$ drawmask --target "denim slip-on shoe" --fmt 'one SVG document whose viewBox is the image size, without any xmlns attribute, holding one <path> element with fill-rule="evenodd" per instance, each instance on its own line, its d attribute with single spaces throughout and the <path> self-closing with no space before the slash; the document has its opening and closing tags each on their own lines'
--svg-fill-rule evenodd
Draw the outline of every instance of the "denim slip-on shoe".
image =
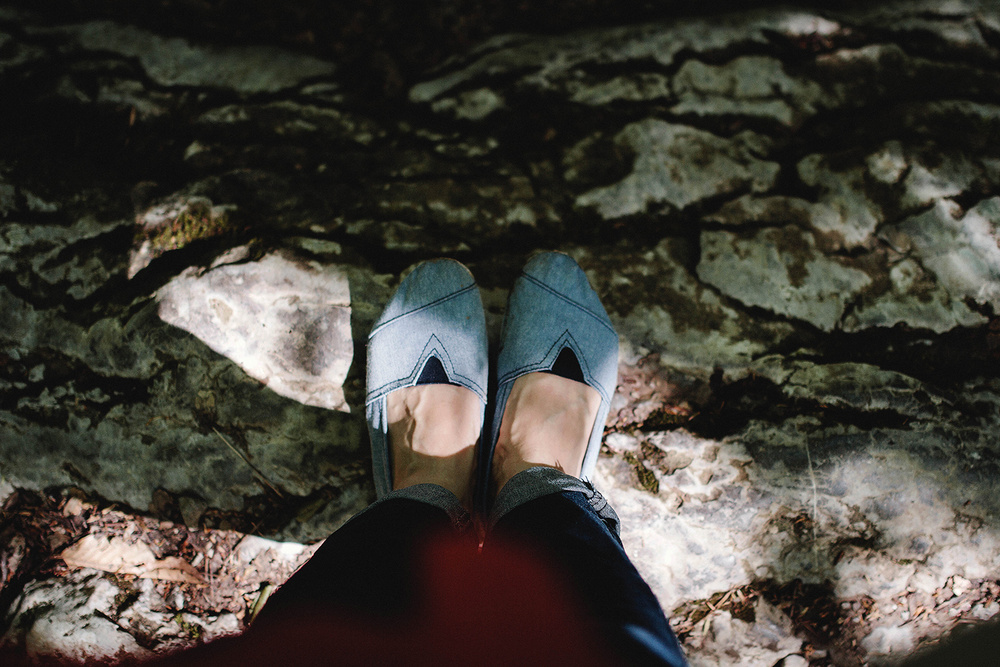
<svg viewBox="0 0 1000 667">
<path fill-rule="evenodd" d="M 392 490 L 392 465 L 388 439 L 387 395 L 394 390 L 426 383 L 449 383 L 469 388 L 482 401 L 481 420 L 487 403 L 488 355 L 484 312 L 478 289 L 471 274 L 465 266 L 454 260 L 442 259 L 420 263 L 401 283 L 368 336 L 366 414 L 372 448 L 373 470 L 377 495 L 379 499 Z"/>
<path fill-rule="evenodd" d="M 550 252 L 536 255 L 525 266 L 510 295 L 502 330 L 497 365 L 497 388 L 488 448 L 484 448 L 481 468 L 486 476 L 479 479 L 482 486 L 488 486 L 491 464 L 507 400 L 517 377 L 533 372 L 558 370 L 560 356 L 567 348 L 575 355 L 583 382 L 599 392 L 601 401 L 583 461 L 580 478 L 589 479 L 595 467 L 605 423 L 617 382 L 618 336 L 605 310 L 583 271 L 571 257 L 561 253 Z"/>
</svg>

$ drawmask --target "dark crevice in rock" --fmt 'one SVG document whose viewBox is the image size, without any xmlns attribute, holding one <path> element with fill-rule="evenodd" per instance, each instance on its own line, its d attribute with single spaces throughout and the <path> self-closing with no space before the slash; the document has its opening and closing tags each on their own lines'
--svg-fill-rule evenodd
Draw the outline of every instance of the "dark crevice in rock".
<svg viewBox="0 0 1000 667">
<path fill-rule="evenodd" d="M 885 27 L 869 25 L 863 26 L 853 24 L 852 28 L 865 31 L 872 42 L 898 45 L 913 58 L 925 59 L 937 63 L 979 67 L 988 71 L 994 69 L 999 59 L 997 53 L 991 54 L 983 53 L 982 49 L 976 47 L 966 48 L 949 42 L 929 26 L 921 27 Z M 915 19 L 924 19 L 942 26 L 942 32 L 947 31 L 947 25 L 956 23 L 951 18 L 959 19 L 964 22 L 971 18 L 968 14 L 953 15 L 953 17 L 926 15 L 918 13 L 910 16 Z M 984 38 L 981 21 L 972 21 Z"/>
<path fill-rule="evenodd" d="M 751 420 L 780 424 L 795 416 L 814 417 L 821 425 L 836 426 L 852 426 L 864 431 L 879 428 L 900 430 L 907 428 L 910 418 L 892 409 L 866 410 L 825 405 L 816 400 L 795 399 L 786 395 L 780 386 L 764 378 L 757 376 L 723 384 L 720 377 L 713 378 L 712 399 L 683 425 L 686 430 L 700 437 L 718 439 L 739 433 L 744 430 Z M 807 465 L 804 452 L 797 456 L 789 456 L 783 460 L 787 465 L 804 469 Z M 747 446 L 756 459 L 763 458 L 755 453 L 756 447 L 748 441 Z"/>
<path fill-rule="evenodd" d="M 70 414 L 89 419 L 94 423 L 100 421 L 115 406 L 146 402 L 150 397 L 148 380 L 98 374 L 84 362 L 48 348 L 40 347 L 16 360 L 8 356 L 0 366 L 0 379 L 25 385 L 17 394 L 9 393 L 0 394 L 0 409 L 9 411 L 26 419 L 48 427 L 66 428 Z M 65 388 L 66 399 L 52 399 L 57 407 L 31 406 L 32 402 L 46 393 L 53 394 Z M 39 365 L 44 366 L 42 380 L 31 380 L 29 371 Z M 132 353 L 123 348 L 122 362 L 128 367 L 127 356 Z M 96 397 L 88 398 L 87 393 L 99 392 Z M 26 401 L 26 405 L 18 404 Z"/>
<path fill-rule="evenodd" d="M 784 582 L 774 579 L 759 579 L 736 589 L 719 592 L 704 600 L 690 600 L 673 610 L 671 614 L 679 638 L 684 641 L 697 625 L 705 621 L 709 614 L 717 610 L 728 612 L 735 618 L 747 623 L 774 623 L 766 619 L 758 619 L 754 608 L 758 600 L 762 600 L 778 610 L 790 619 L 794 634 L 808 643 L 801 649 L 806 655 L 816 654 L 808 663 L 817 667 L 829 665 L 862 665 L 864 656 L 858 646 L 859 640 L 865 636 L 864 628 L 858 628 L 851 618 L 850 604 L 845 608 L 835 592 L 835 582 L 805 583 L 799 578 Z M 828 653 L 825 657 L 820 654 L 821 650 Z M 869 597 L 868 604 L 874 604 Z"/>
<path fill-rule="evenodd" d="M 955 387 L 972 379 L 1000 376 L 1000 351 L 994 348 L 989 324 L 971 328 L 959 328 L 940 334 L 911 329 L 902 324 L 891 328 L 874 328 L 855 333 L 834 332 L 828 335 L 819 355 L 825 363 L 855 362 L 868 363 L 887 370 L 897 371 L 933 386 Z"/>
<path fill-rule="evenodd" d="M 507 33 L 559 34 L 592 27 L 604 27 L 693 16 L 709 16 L 715 13 L 778 5 L 774 0 L 756 0 L 749 4 L 732 0 L 713 0 L 692 5 L 680 3 L 623 3 L 606 0 L 547 1 L 525 6 L 493 0 L 415 4 L 403 0 L 373 4 L 365 0 L 355 0 L 331 4 L 313 0 L 291 8 L 254 1 L 250 7 L 215 1 L 185 5 L 185 11 L 177 12 L 172 5 L 139 6 L 119 0 L 109 0 L 97 4 L 63 0 L 40 7 L 35 3 L 19 0 L 13 6 L 30 8 L 43 21 L 71 23 L 103 18 L 133 24 L 166 36 L 181 36 L 200 42 L 235 45 L 248 43 L 271 44 L 338 62 L 346 84 L 369 98 L 394 99 L 404 95 L 406 87 L 428 69 L 445 61 L 450 56 L 490 37 Z M 833 8 L 849 8 L 863 4 L 852 0 L 841 0 L 832 4 Z M 803 6 L 831 9 L 828 3 L 807 3 Z"/>
</svg>

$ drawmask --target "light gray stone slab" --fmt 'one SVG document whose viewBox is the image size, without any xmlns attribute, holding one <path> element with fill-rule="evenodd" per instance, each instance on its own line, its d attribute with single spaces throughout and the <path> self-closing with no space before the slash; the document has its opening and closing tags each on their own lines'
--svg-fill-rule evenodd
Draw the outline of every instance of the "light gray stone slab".
<svg viewBox="0 0 1000 667">
<path fill-rule="evenodd" d="M 812 233 L 792 226 L 761 230 L 749 237 L 742 237 L 727 231 L 703 231 L 701 237 L 701 257 L 697 269 L 698 277 L 746 305 L 762 307 L 775 313 L 807 321 L 823 331 L 830 331 L 837 327 L 849 301 L 872 281 L 865 272 L 851 267 L 838 258 L 827 257 L 818 251 Z"/>
<path fill-rule="evenodd" d="M 584 269 L 611 316 L 623 344 L 623 358 L 655 353 L 664 365 L 707 379 L 718 368 L 736 377 L 750 365 L 752 360 L 792 333 L 792 327 L 785 324 L 766 324 L 758 322 L 725 303 L 715 291 L 705 286 L 689 270 L 682 259 L 688 251 L 684 243 L 676 239 L 666 239 L 646 252 L 624 253 L 610 249 L 566 249 Z"/>
<path fill-rule="evenodd" d="M 675 114 L 693 113 L 700 116 L 744 116 L 769 119 L 793 128 L 815 114 L 823 96 L 821 88 L 816 82 L 788 75 L 779 59 L 767 56 L 740 56 L 723 65 L 710 65 L 697 60 L 687 60 L 674 76 L 672 85 L 677 101 L 670 109 Z"/>
<path fill-rule="evenodd" d="M 609 219 L 645 212 L 652 206 L 665 204 L 675 209 L 683 209 L 704 199 L 749 189 L 754 192 L 764 192 L 773 186 L 779 170 L 779 164 L 762 159 L 769 143 L 765 138 L 750 132 L 745 132 L 728 139 L 691 127 L 669 123 L 656 119 L 648 119 L 627 125 L 615 138 L 615 142 L 635 155 L 631 173 L 619 182 L 609 186 L 596 188 L 582 194 L 575 201 L 580 208 L 592 208 L 602 217 Z"/>
<path fill-rule="evenodd" d="M 350 321 L 350 294 L 347 276 L 335 267 L 292 260 L 280 255 L 268 255 L 255 262 L 219 266 L 202 273 L 193 267 L 180 274 L 158 292 L 160 318 L 195 335 L 215 351 L 235 361 L 251 376 L 261 381 L 277 393 L 313 406 L 348 411 L 342 386 L 353 357 L 353 344 Z"/>
<path fill-rule="evenodd" d="M 679 53 L 713 53 L 740 46 L 767 45 L 770 32 L 793 38 L 831 35 L 842 30 L 840 24 L 813 13 L 790 10 L 717 15 L 709 19 L 698 17 L 668 22 L 587 30 L 563 35 L 547 36 L 504 35 L 486 41 L 460 59 L 445 64 L 437 78 L 419 83 L 410 89 L 410 100 L 417 103 L 429 103 L 450 98 L 458 99 L 473 82 L 490 82 L 493 78 L 516 76 L 517 87 L 556 93 L 586 104 L 656 98 L 664 91 L 663 81 L 656 76 L 674 64 Z M 643 69 L 652 70 L 638 75 L 623 75 L 608 81 L 595 80 L 587 69 L 594 65 L 620 65 L 624 63 L 640 63 Z M 452 112 L 460 102 L 438 108 L 442 111 Z"/>
<path fill-rule="evenodd" d="M 898 224 L 898 231 L 907 236 L 912 243 L 923 267 L 932 272 L 954 300 L 971 299 L 977 303 L 989 305 L 996 310 L 1000 305 L 1000 247 L 996 242 L 1000 221 L 1000 198 L 994 197 L 982 201 L 966 211 L 950 200 L 941 199 L 929 210 Z"/>
<path fill-rule="evenodd" d="M 89 51 L 113 52 L 127 58 L 136 58 L 151 79 L 162 86 L 192 86 L 230 89 L 243 94 L 272 93 L 301 85 L 309 79 L 331 76 L 334 71 L 334 64 L 308 56 L 272 47 L 226 47 L 211 45 L 197 45 L 181 38 L 167 38 L 139 28 L 105 21 L 86 23 L 43 30 L 71 37 L 79 48 Z"/>
</svg>

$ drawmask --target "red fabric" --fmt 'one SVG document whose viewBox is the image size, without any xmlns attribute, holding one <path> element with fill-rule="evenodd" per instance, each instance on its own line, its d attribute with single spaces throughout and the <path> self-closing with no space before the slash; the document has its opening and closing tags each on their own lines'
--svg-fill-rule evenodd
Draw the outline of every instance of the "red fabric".
<svg viewBox="0 0 1000 667">
<path fill-rule="evenodd" d="M 596 626 L 578 612 L 579 606 L 555 570 L 533 555 L 516 547 L 495 545 L 478 555 L 467 543 L 451 539 L 435 541 L 415 564 L 422 591 L 414 613 L 392 626 L 383 619 L 361 618 L 312 609 L 252 631 L 241 637 L 223 639 L 204 647 L 170 656 L 157 665 L 360 665 L 405 664 L 543 665 L 554 664 L 593 665 L 614 664 L 599 642 Z"/>
</svg>

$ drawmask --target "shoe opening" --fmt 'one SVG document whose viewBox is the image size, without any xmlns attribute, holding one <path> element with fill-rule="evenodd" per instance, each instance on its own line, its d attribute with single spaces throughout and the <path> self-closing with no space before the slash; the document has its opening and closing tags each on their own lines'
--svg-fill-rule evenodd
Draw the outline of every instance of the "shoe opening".
<svg viewBox="0 0 1000 667">
<path fill-rule="evenodd" d="M 580 365 L 576 356 L 569 347 L 564 347 L 557 358 L 550 370 L 544 372 L 546 372 L 579 382 L 586 383 Z"/>
</svg>

